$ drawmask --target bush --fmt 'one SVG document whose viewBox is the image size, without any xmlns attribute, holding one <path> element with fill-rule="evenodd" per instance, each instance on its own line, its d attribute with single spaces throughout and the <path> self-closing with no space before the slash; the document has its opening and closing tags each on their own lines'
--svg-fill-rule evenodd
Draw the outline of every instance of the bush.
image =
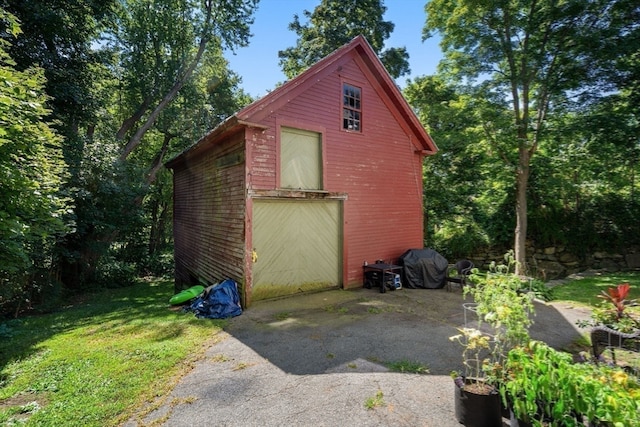
<svg viewBox="0 0 640 427">
<path fill-rule="evenodd" d="M 118 288 L 131 286 L 135 284 L 137 280 L 137 271 L 135 263 L 118 260 L 112 256 L 107 256 L 102 258 L 98 264 L 97 275 L 97 284 L 99 287 L 110 288 Z"/>
<path fill-rule="evenodd" d="M 174 259 L 173 248 L 172 248 L 163 252 L 157 252 L 147 259 L 145 268 L 149 274 L 160 277 L 167 276 L 173 274 L 174 268 Z"/>
<path fill-rule="evenodd" d="M 459 220 L 445 220 L 437 230 L 427 236 L 425 246 L 433 248 L 448 259 L 458 259 L 467 257 L 480 247 L 485 247 L 489 245 L 489 239 L 485 232 L 480 228 L 479 224 L 471 220 L 461 219 Z"/>
</svg>

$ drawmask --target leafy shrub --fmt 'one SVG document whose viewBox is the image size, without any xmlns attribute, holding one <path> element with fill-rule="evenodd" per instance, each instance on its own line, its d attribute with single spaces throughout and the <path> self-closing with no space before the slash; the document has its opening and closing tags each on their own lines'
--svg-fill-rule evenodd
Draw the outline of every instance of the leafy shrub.
<svg viewBox="0 0 640 427">
<path fill-rule="evenodd" d="M 136 265 L 132 262 L 128 262 L 116 259 L 112 256 L 107 256 L 102 258 L 98 265 L 97 274 L 97 284 L 99 287 L 110 288 L 116 288 L 132 286 L 136 283 L 138 274 L 137 273 Z"/>
<path fill-rule="evenodd" d="M 431 234 L 428 235 L 424 245 L 433 248 L 447 258 L 452 259 L 463 258 L 474 252 L 477 248 L 489 246 L 489 239 L 485 232 L 480 228 L 479 224 L 468 219 L 448 220 L 443 221 L 440 227 Z"/>
<path fill-rule="evenodd" d="M 157 252 L 148 259 L 145 267 L 150 274 L 160 277 L 169 275 L 173 273 L 174 267 L 174 263 L 173 248 L 162 252 Z"/>
</svg>

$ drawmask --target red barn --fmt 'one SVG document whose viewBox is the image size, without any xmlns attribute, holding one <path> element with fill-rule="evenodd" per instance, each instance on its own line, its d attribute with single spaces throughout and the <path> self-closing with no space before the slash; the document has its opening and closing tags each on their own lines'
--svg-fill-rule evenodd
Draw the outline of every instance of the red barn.
<svg viewBox="0 0 640 427">
<path fill-rule="evenodd" d="M 394 261 L 409 248 L 423 248 L 422 164 L 424 156 L 435 153 L 437 148 L 366 40 L 359 36 L 272 92 L 231 116 L 187 150 L 166 164 L 174 173 L 174 223 L 176 286 L 181 288 L 200 280 L 213 282 L 228 277 L 239 283 L 245 308 L 254 300 L 312 290 L 340 287 L 353 288 L 362 286 L 362 264 L 380 259 Z"/>
</svg>

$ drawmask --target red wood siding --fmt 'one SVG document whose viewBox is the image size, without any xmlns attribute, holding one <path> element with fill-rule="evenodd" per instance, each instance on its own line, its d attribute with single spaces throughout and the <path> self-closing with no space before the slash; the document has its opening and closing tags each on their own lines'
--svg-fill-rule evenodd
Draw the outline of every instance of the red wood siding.
<svg viewBox="0 0 640 427">
<path fill-rule="evenodd" d="M 194 159 L 190 159 L 174 168 L 174 227 L 176 278 L 178 284 L 187 285 L 200 278 L 213 282 L 229 277 L 235 280 L 241 286 L 243 282 L 244 246 L 245 185 L 244 134 L 240 132 L 214 145 L 210 149 Z"/>
<path fill-rule="evenodd" d="M 407 249 L 423 247 L 422 178 L 422 156 L 416 153 L 416 148 L 402 124 L 402 119 L 390 113 L 388 96 L 362 71 L 357 60 L 346 58 L 334 72 L 321 79 L 297 96 L 293 97 L 273 114 L 264 118 L 260 123 L 269 127 L 266 131 L 254 134 L 250 149 L 251 189 L 272 189 L 278 186 L 278 172 L 277 151 L 280 125 L 322 132 L 324 159 L 324 189 L 330 192 L 343 192 L 348 194 L 344 204 L 344 287 L 361 286 L 363 260 L 372 262 L 379 258 L 394 261 Z M 343 81 L 362 88 L 362 133 L 354 133 L 342 131 L 341 102 Z"/>
<path fill-rule="evenodd" d="M 174 170 L 174 220 L 176 275 L 177 282 L 188 282 L 193 278 L 203 278 L 212 281 L 230 276 L 241 284 L 245 307 L 251 303 L 253 273 L 253 201 L 260 199 L 340 199 L 342 211 L 342 270 L 341 284 L 345 287 L 359 287 L 362 283 L 362 262 L 382 259 L 394 262 L 405 250 L 423 247 L 422 178 L 422 156 L 435 153 L 437 148 L 364 38 L 360 36 L 323 59 L 296 78 L 231 116 L 188 150 L 166 164 Z M 280 188 L 280 131 L 283 126 L 318 132 L 322 136 L 323 180 L 322 191 L 285 191 Z M 344 82 L 362 88 L 362 132 L 347 132 L 342 129 L 342 86 Z"/>
</svg>

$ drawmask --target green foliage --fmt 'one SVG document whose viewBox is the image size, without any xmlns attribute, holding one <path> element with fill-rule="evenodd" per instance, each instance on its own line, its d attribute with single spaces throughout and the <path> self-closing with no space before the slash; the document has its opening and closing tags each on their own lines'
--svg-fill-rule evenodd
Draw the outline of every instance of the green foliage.
<svg viewBox="0 0 640 427">
<path fill-rule="evenodd" d="M 380 407 L 385 406 L 384 397 L 384 393 L 380 390 L 378 390 L 375 396 L 367 398 L 364 403 L 364 407 L 369 410 L 372 410 L 376 408 L 376 407 Z"/>
<path fill-rule="evenodd" d="M 132 262 L 121 261 L 111 256 L 103 256 L 99 261 L 97 266 L 96 283 L 99 286 L 103 288 L 108 288 L 129 287 L 136 283 L 138 276 L 137 266 Z"/>
<path fill-rule="evenodd" d="M 463 258 L 467 255 L 472 253 L 479 248 L 487 247 L 490 245 L 489 236 L 481 230 L 478 222 L 474 222 L 471 216 L 467 217 L 461 216 L 459 217 L 440 220 L 440 223 L 427 231 L 426 246 L 433 248 L 449 259 L 456 259 Z"/>
<path fill-rule="evenodd" d="M 512 187 L 510 170 L 505 168 L 501 159 L 492 157 L 492 148 L 484 137 L 476 100 L 465 92 L 465 88 L 446 80 L 445 76 L 418 77 L 405 88 L 404 95 L 418 113 L 420 118 L 438 145 L 439 152 L 425 160 L 423 172 L 425 211 L 425 244 L 436 249 L 449 258 L 462 258 L 471 254 L 479 248 L 490 246 L 505 247 L 511 240 L 514 221 L 512 210 Z"/>
<path fill-rule="evenodd" d="M 289 78 L 294 77 L 321 59 L 359 35 L 364 35 L 383 63 L 392 77 L 396 78 L 409 73 L 408 54 L 405 48 L 390 48 L 383 50 L 385 41 L 393 31 L 394 23 L 382 20 L 386 9 L 382 0 L 363 0 L 355 2 L 348 2 L 337 0 L 322 0 L 312 13 L 306 10 L 302 13 L 309 22 L 301 22 L 299 15 L 294 15 L 294 21 L 289 24 L 289 29 L 297 33 L 298 39 L 296 47 L 291 47 L 279 52 L 280 64 L 285 75 Z"/>
<path fill-rule="evenodd" d="M 621 12 L 630 6 L 626 1 L 613 2 L 573 0 L 561 3 L 529 0 L 488 2 L 433 0 L 426 4 L 427 18 L 423 33 L 424 39 L 440 33 L 445 57 L 439 67 L 439 74 L 466 87 L 464 92 L 475 98 L 475 115 L 469 114 L 471 128 L 479 123 L 492 156 L 503 161 L 511 174 L 511 188 L 515 188 L 514 204 L 516 215 L 515 230 L 515 253 L 520 268 L 525 269 L 525 241 L 528 236 L 528 200 L 534 155 L 541 151 L 552 154 L 547 148 L 563 135 L 563 128 L 553 127 L 553 118 L 566 112 L 568 107 L 579 109 L 583 104 L 571 104 L 574 99 L 584 100 L 582 93 L 604 95 L 605 91 L 588 90 L 601 87 L 602 70 L 610 69 L 611 50 L 630 55 L 627 47 L 622 48 L 610 43 L 611 38 L 628 39 L 637 48 L 638 32 L 635 18 L 640 9 L 636 4 L 630 13 Z M 477 144 L 477 140 L 466 139 L 468 144 Z"/>
<path fill-rule="evenodd" d="M 118 162 L 119 146 L 113 142 L 93 140 L 84 145 L 77 175 L 73 177 L 75 207 L 74 211 L 75 229 L 60 242 L 59 250 L 62 269 L 61 279 L 68 289 L 80 289 L 105 282 L 104 273 L 97 270 L 101 266 L 109 266 L 110 262 L 102 262 L 102 257 L 127 250 L 133 247 L 128 242 L 141 237 L 144 222 L 142 209 L 134 203 L 135 199 L 143 196 L 145 190 L 141 177 L 142 173 L 129 164 Z"/>
<path fill-rule="evenodd" d="M 634 313 L 630 306 L 637 306 L 636 300 L 628 297 L 632 286 L 628 283 L 623 283 L 613 287 L 608 287 L 606 291 L 602 290 L 598 297 L 605 300 L 592 309 L 591 317 L 589 320 L 576 322 L 579 327 L 585 327 L 604 326 L 623 333 L 633 333 L 640 329 L 640 315 Z"/>
<path fill-rule="evenodd" d="M 59 191 L 67 176 L 66 168 L 61 153 L 61 140 L 45 119 L 49 113 L 45 106 L 47 98 L 43 91 L 44 81 L 42 69 L 34 68 L 18 71 L 13 60 L 6 51 L 15 35 L 21 33 L 16 18 L 0 9 L 0 19 L 4 33 L 0 42 L 0 115 L 0 245 L 3 249 L 0 253 L 0 312 L 19 309 L 21 304 L 28 304 L 49 280 L 46 276 L 44 281 L 38 279 L 39 272 L 48 270 L 53 263 L 53 246 L 57 238 L 64 235 L 69 228 L 63 218 L 69 207 L 69 200 Z"/>
<path fill-rule="evenodd" d="M 429 369 L 424 365 L 420 363 L 406 360 L 399 360 L 401 361 L 386 362 L 385 365 L 393 372 L 408 373 L 412 373 L 424 375 L 429 373 Z"/>
<path fill-rule="evenodd" d="M 599 250 L 619 250 L 639 243 L 638 199 L 640 164 L 637 91 L 640 69 L 637 53 L 640 43 L 640 31 L 636 25 L 640 7 L 626 0 L 603 2 L 570 1 L 561 5 L 549 1 L 485 2 L 435 0 L 428 2 L 424 36 L 442 35 L 445 57 L 436 76 L 416 78 L 405 90 L 405 95 L 440 148 L 440 152 L 426 160 L 424 174 L 426 225 L 426 244 L 458 258 L 471 255 L 468 247 L 487 244 L 494 247 L 511 247 L 517 218 L 522 220 L 520 242 L 526 237 L 537 247 L 563 245 L 580 256 Z M 515 203 L 525 190 L 528 203 Z M 516 178 L 528 176 L 530 180 L 517 182 Z"/>
<path fill-rule="evenodd" d="M 532 301 L 532 295 L 526 292 L 526 282 L 514 272 L 516 262 L 513 257 L 513 251 L 505 254 L 505 264 L 492 264 L 489 271 L 481 274 L 477 269 L 473 270 L 470 280 L 473 285 L 464 288 L 465 295 L 471 295 L 475 304 L 474 309 L 481 322 L 485 322 L 493 328 L 493 338 L 496 343 L 492 351 L 493 362 L 501 363 L 510 349 L 516 346 L 526 344 L 529 340 L 528 330 L 532 322 L 530 317 L 534 312 Z"/>
<path fill-rule="evenodd" d="M 161 277 L 168 277 L 173 276 L 174 265 L 174 258 L 173 247 L 164 248 L 162 251 L 156 251 L 151 255 L 149 257 L 145 264 L 145 271 L 152 276 Z"/>
<path fill-rule="evenodd" d="M 49 138 L 47 125 L 42 124 L 41 141 L 49 139 L 47 155 L 67 162 L 69 175 L 52 167 L 50 172 L 33 168 L 35 191 L 49 198 L 52 206 L 44 212 L 49 221 L 73 224 L 70 233 L 46 231 L 34 220 L 27 228 L 9 218 L 1 224 L 14 234 L 40 233 L 43 239 L 25 242 L 2 233 L 3 242 L 9 249 L 7 267 L 21 272 L 27 263 L 38 267 L 36 276 L 11 278 L 12 288 L 3 286 L 2 290 L 29 288 L 48 291 L 51 296 L 62 296 L 61 284 L 73 290 L 116 283 L 129 283 L 133 276 L 153 267 L 166 273 L 167 262 L 158 262 L 171 244 L 171 177 L 159 172 L 166 157 L 180 152 L 231 113 L 250 100 L 238 88 L 239 78 L 228 70 L 221 49 L 247 45 L 256 0 L 234 0 L 193 2 L 181 0 L 77 1 L 26 2 L 9 0 L 3 5 L 22 22 L 24 33 L 11 44 L 2 44 L 13 56 L 26 84 L 36 81 L 46 89 L 52 111 L 44 110 L 45 98 L 33 100 L 35 114 L 42 118 L 51 113 L 51 120 L 64 136 L 64 140 Z M 153 125 L 139 133 L 143 147 L 123 163 L 122 139 L 139 130 L 140 122 Z M 49 195 L 50 175 L 58 178 L 59 193 L 70 197 L 73 210 L 53 206 L 57 201 Z M 8 199 L 24 216 L 37 216 L 25 211 L 24 206 L 36 207 L 28 198 L 6 193 Z M 4 25 L 14 36 L 20 28 L 3 14 Z M 0 306 L 15 294 L 0 297 Z M 20 298 L 34 301 L 33 292 Z M 42 65 L 45 78 L 33 65 Z M 11 114 L 18 115 L 20 110 L 12 107 Z M 154 108 L 160 113 L 152 117 L 150 113 Z M 160 175 L 160 185 L 152 187 Z"/>
<path fill-rule="evenodd" d="M 637 401 L 640 396 L 640 382 L 619 368 L 585 363 L 574 363 L 570 354 L 557 351 L 542 342 L 532 341 L 527 345 L 515 348 L 510 351 L 504 368 L 505 377 L 499 389 L 505 403 L 509 405 L 518 419 L 528 422 L 540 422 L 545 420 L 554 425 L 583 425 L 583 416 L 593 425 L 640 426 Z"/>
<path fill-rule="evenodd" d="M 106 52 L 96 49 L 92 43 L 113 15 L 113 9 L 118 0 L 56 0 L 38 1 L 4 0 L 3 7 L 17 17 L 21 23 L 23 34 L 18 38 L 9 51 L 20 70 L 38 66 L 43 69 L 46 79 L 46 92 L 50 98 L 48 103 L 56 120 L 56 127 L 63 136 L 77 135 L 79 129 L 95 123 L 102 105 L 102 101 L 96 92 L 96 68 L 103 67 L 110 57 Z"/>
<path fill-rule="evenodd" d="M 472 314 L 476 317 L 477 324 L 466 324 L 464 328 L 459 328 L 460 334 L 450 337 L 450 340 L 460 343 L 463 347 L 462 357 L 467 381 L 497 384 L 499 380 L 507 354 L 512 348 L 527 344 L 530 339 L 528 329 L 532 322 L 530 318 L 534 311 L 531 294 L 522 291 L 522 279 L 512 272 L 515 264 L 512 252 L 505 254 L 505 264 L 493 265 L 488 273 L 480 273 L 477 269 L 473 269 L 470 278 L 471 285 L 463 287 L 465 296 L 472 295 L 473 302 L 464 304 L 466 322 L 470 321 L 466 316 Z"/>
</svg>

